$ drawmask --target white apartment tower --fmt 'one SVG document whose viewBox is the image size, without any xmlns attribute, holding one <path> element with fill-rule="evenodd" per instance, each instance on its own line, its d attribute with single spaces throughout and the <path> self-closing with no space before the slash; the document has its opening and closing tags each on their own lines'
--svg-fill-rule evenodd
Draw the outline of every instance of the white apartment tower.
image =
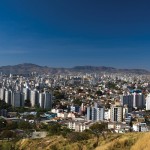
<svg viewBox="0 0 150 150">
<path fill-rule="evenodd" d="M 0 100 L 4 100 L 5 96 L 5 89 L 4 88 L 0 88 Z"/>
<path fill-rule="evenodd" d="M 150 94 L 148 94 L 146 98 L 146 110 L 150 110 Z"/>
<path fill-rule="evenodd" d="M 30 95 L 31 107 L 35 107 L 35 105 L 38 105 L 38 94 L 36 90 L 31 90 Z"/>
<path fill-rule="evenodd" d="M 112 122 L 122 122 L 123 120 L 123 107 L 121 106 L 112 106 L 111 109 L 111 114 L 110 118 Z"/>
<path fill-rule="evenodd" d="M 11 105 L 12 92 L 13 91 L 7 90 L 5 92 L 5 102 L 10 105 Z"/>
</svg>

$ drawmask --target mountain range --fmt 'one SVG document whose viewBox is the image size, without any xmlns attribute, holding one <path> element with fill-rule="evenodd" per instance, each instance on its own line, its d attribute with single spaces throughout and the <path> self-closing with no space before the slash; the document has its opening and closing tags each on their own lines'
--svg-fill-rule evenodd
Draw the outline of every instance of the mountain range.
<svg viewBox="0 0 150 150">
<path fill-rule="evenodd" d="M 99 73 L 103 72 L 112 73 L 125 73 L 142 74 L 150 74 L 150 72 L 146 70 L 142 69 L 119 69 L 111 67 L 99 66 L 98 67 L 94 66 L 76 66 L 72 68 L 57 68 L 45 66 L 40 66 L 35 64 L 27 63 L 22 63 L 24 64 L 12 65 L 4 66 L 0 67 L 0 72 L 4 73 L 5 74 L 11 74 L 9 73 L 16 74 L 28 74 L 32 72 L 36 72 L 40 74 L 46 73 L 55 74 L 69 73 L 73 72 L 92 73 Z"/>
</svg>

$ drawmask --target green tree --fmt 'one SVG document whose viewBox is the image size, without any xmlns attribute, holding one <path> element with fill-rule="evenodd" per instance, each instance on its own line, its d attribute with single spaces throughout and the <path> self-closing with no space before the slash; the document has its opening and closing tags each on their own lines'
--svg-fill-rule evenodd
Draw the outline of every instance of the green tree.
<svg viewBox="0 0 150 150">
<path fill-rule="evenodd" d="M 68 133 L 67 136 L 68 140 L 71 142 L 76 142 L 80 141 L 87 140 L 90 138 L 89 134 L 85 132 L 70 132 L 72 133 Z"/>
<path fill-rule="evenodd" d="M 69 128 L 65 127 L 64 126 L 61 132 L 62 136 L 65 137 L 67 136 L 67 134 L 72 132 Z"/>
<path fill-rule="evenodd" d="M 5 119 L 1 118 L 0 121 L 0 130 L 6 127 L 7 123 Z"/>
<path fill-rule="evenodd" d="M 78 99 L 74 99 L 73 102 L 73 104 L 80 106 L 82 104 L 82 100 Z"/>
<path fill-rule="evenodd" d="M 28 98 L 26 101 L 25 99 L 25 104 L 23 104 L 27 107 L 31 107 L 31 102 Z"/>
<path fill-rule="evenodd" d="M 107 123 L 96 123 L 92 125 L 91 124 L 90 129 L 92 132 L 93 133 L 96 135 L 97 139 L 96 145 L 94 146 L 98 146 L 99 140 L 100 135 L 102 135 L 104 139 L 106 139 L 105 135 L 105 131 L 107 131 L 108 127 Z"/>
<path fill-rule="evenodd" d="M 1 137 L 4 138 L 8 138 L 8 140 L 11 138 L 15 138 L 16 136 L 16 134 L 12 131 L 8 130 L 4 130 L 2 133 Z"/>
<path fill-rule="evenodd" d="M 13 130 L 18 128 L 18 126 L 17 122 L 10 122 L 12 123 L 8 123 L 6 126 L 6 129 L 9 130 Z"/>
<path fill-rule="evenodd" d="M 32 127 L 29 122 L 25 121 L 22 121 L 18 123 L 18 128 L 21 129 L 25 130 L 26 129 L 32 129 Z"/>
<path fill-rule="evenodd" d="M 56 99 L 65 99 L 65 93 L 57 91 L 54 91 L 54 95 Z"/>
<path fill-rule="evenodd" d="M 3 100 L 0 100 L 0 110 L 3 109 L 7 109 L 8 110 L 12 108 L 12 106 L 8 104 Z"/>
<path fill-rule="evenodd" d="M 102 96 L 103 95 L 102 91 L 98 90 L 97 92 L 96 90 L 96 94 L 99 96 Z"/>
<path fill-rule="evenodd" d="M 51 123 L 48 127 L 48 130 L 50 135 L 59 135 L 61 132 L 61 125 L 56 122 L 57 123 L 53 122 L 55 123 Z"/>
</svg>

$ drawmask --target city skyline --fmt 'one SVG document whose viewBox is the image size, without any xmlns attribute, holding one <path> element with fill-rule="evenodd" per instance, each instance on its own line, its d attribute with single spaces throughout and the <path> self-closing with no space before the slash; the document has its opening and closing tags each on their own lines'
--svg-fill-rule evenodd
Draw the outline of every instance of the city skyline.
<svg viewBox="0 0 150 150">
<path fill-rule="evenodd" d="M 103 1 L 92 1 L 88 0 L 78 1 L 62 1 L 58 0 L 54 1 L 50 1 L 46 0 L 43 2 L 39 0 L 34 1 L 3 0 L 0 6 L 0 57 L 1 61 L 0 66 L 20 64 L 23 63 L 31 63 L 40 65 L 44 65 L 52 67 L 68 67 L 89 65 L 94 66 L 105 66 L 119 68 L 138 68 L 150 70 L 149 63 L 150 63 L 149 59 L 150 51 L 149 53 L 150 43 L 150 31 L 149 27 L 150 23 L 149 15 L 150 13 L 149 6 L 150 2 L 146 0 L 133 2 L 128 0 L 124 2 L 116 0 L 112 2 L 111 0 Z"/>
</svg>

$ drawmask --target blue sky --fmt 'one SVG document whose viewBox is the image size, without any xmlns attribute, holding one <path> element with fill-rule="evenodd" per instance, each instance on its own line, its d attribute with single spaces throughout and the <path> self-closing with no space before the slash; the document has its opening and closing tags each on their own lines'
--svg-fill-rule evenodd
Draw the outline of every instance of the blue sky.
<svg viewBox="0 0 150 150">
<path fill-rule="evenodd" d="M 78 65 L 109 66 L 120 68 L 145 68 L 150 70 L 150 8 L 149 10 L 150 2 L 147 0 L 138 0 L 134 1 L 128 0 L 124 1 L 118 0 L 54 0 L 1 0 L 0 7 L 0 66 L 5 65 L 10 65 L 22 63 L 33 63 L 41 65 L 45 65 L 55 67 L 70 67 Z"/>
</svg>

